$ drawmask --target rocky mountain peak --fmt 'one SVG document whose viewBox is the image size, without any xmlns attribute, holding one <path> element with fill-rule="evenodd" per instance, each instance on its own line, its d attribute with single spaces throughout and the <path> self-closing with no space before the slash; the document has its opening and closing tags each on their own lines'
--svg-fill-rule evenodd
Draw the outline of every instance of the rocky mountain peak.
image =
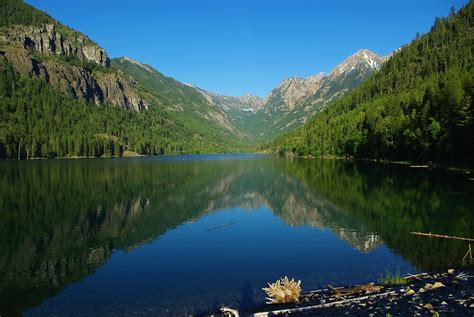
<svg viewBox="0 0 474 317">
<path fill-rule="evenodd" d="M 307 81 L 314 82 L 319 82 L 324 78 L 326 74 L 323 72 L 319 72 L 319 73 L 312 75 L 306 78 Z"/>
<path fill-rule="evenodd" d="M 367 49 L 360 49 L 354 54 L 350 56 L 337 66 L 331 71 L 330 76 L 335 76 L 346 75 L 355 71 L 362 72 L 371 72 L 380 68 L 384 61 L 384 58 L 378 55 Z"/>
<path fill-rule="evenodd" d="M 252 95 L 248 94 L 246 94 L 239 97 L 242 106 L 242 110 L 247 111 L 255 112 L 256 111 L 262 106 L 263 100 L 263 99 L 257 96 Z"/>
</svg>

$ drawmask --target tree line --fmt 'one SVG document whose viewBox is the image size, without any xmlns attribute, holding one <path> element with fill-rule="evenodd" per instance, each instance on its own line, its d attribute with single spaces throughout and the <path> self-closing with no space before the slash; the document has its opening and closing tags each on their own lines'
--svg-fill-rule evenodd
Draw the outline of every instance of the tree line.
<svg viewBox="0 0 474 317">
<path fill-rule="evenodd" d="M 0 65 L 0 139 L 0 159 L 24 159 L 31 158 L 83 156 L 91 157 L 106 156 L 121 156 L 126 150 L 145 155 L 199 153 L 204 152 L 225 152 L 230 150 L 215 138 L 191 126 L 168 113 L 163 107 L 154 106 L 142 113 L 106 105 L 98 106 L 86 103 L 67 96 L 52 88 L 43 81 L 24 77 L 15 72 L 11 65 L 5 62 Z"/>
</svg>

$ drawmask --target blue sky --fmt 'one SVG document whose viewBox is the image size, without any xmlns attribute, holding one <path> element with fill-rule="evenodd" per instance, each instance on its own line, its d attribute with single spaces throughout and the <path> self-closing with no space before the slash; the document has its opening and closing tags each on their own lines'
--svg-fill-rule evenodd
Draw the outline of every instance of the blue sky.
<svg viewBox="0 0 474 317">
<path fill-rule="evenodd" d="M 248 93 L 261 96 L 265 95 L 283 79 L 294 76 L 305 77 L 322 71 L 326 72 L 360 48 L 367 48 L 382 56 L 409 42 L 418 32 L 423 33 L 429 30 L 436 16 L 446 16 L 451 6 L 459 9 L 468 0 L 313 0 L 201 0 L 127 0 L 26 0 L 32 5 L 47 12 L 61 22 L 86 34 L 107 50 L 111 57 L 128 56 L 151 65 L 165 74 L 183 82 L 191 83 L 208 90 L 236 96 Z"/>
</svg>

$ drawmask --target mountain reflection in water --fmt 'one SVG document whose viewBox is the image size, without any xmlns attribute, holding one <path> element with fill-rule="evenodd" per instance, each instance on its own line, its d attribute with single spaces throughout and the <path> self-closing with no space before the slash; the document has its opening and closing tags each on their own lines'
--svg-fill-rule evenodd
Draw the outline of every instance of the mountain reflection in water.
<svg viewBox="0 0 474 317">
<path fill-rule="evenodd" d="M 0 315 L 94 314 L 139 312 L 143 315 L 172 315 L 193 310 L 212 310 L 224 301 L 245 306 L 264 299 L 260 290 L 267 282 L 284 274 L 302 279 L 304 287 L 315 287 L 328 283 L 373 281 L 388 267 L 400 267 L 402 271 L 425 270 L 443 270 L 451 266 L 458 266 L 467 246 L 464 242 L 411 236 L 410 231 L 434 232 L 462 236 L 473 236 L 474 185 L 464 177 L 440 172 L 421 171 L 399 166 L 329 160 L 285 160 L 266 156 L 238 155 L 92 160 L 68 160 L 0 163 Z M 88 295 L 92 286 L 108 295 L 98 299 Z M 153 276 L 167 288 L 145 284 Z"/>
</svg>

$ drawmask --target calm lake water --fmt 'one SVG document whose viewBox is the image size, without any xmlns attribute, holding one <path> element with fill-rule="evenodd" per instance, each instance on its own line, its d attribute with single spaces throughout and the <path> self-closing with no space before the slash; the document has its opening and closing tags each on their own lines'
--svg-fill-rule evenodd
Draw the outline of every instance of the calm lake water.
<svg viewBox="0 0 474 317">
<path fill-rule="evenodd" d="M 5 316 L 105 316 L 109 315 L 170 316 L 215 311 L 223 304 L 248 308 L 263 302 L 265 295 L 261 289 L 266 283 L 287 275 L 302 281 L 303 292 L 328 285 L 351 284 L 375 281 L 388 269 L 399 269 L 402 273 L 459 267 L 468 245 L 464 242 L 413 236 L 409 231 L 420 231 L 462 236 L 474 236 L 474 182 L 466 175 L 415 169 L 403 166 L 329 160 L 288 160 L 256 155 L 211 155 L 146 158 L 32 161 L 26 162 L 0 162 L 0 315 Z"/>
</svg>

